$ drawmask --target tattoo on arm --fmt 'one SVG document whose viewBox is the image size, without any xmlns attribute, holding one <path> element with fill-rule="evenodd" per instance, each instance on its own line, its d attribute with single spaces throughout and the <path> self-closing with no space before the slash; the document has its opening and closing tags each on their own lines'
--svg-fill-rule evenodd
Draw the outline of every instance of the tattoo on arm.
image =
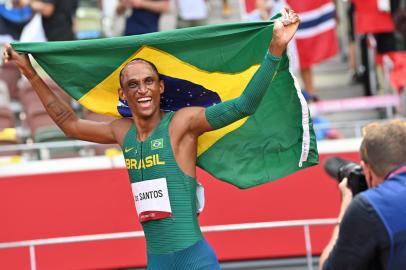
<svg viewBox="0 0 406 270">
<path fill-rule="evenodd" d="M 73 112 L 67 108 L 65 104 L 63 104 L 57 100 L 52 100 L 46 106 L 51 117 L 56 123 L 56 124 L 61 125 L 73 115 Z"/>
</svg>

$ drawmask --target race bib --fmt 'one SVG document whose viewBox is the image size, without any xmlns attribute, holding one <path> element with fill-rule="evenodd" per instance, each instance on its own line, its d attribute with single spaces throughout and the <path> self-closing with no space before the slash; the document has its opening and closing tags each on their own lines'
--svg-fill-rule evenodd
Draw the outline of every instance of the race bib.
<svg viewBox="0 0 406 270">
<path fill-rule="evenodd" d="M 172 215 L 166 179 L 164 178 L 160 178 L 158 179 L 148 180 L 131 184 L 137 212 L 140 222 L 144 222 L 150 220 L 156 220 L 171 217 Z"/>
</svg>

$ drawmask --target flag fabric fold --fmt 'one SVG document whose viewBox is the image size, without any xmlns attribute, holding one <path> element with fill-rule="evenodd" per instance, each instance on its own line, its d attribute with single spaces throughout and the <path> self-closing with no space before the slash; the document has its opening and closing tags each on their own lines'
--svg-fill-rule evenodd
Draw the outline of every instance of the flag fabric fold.
<svg viewBox="0 0 406 270">
<path fill-rule="evenodd" d="M 119 73 L 122 67 L 133 58 L 143 58 L 155 64 L 165 83 L 165 91 L 161 98 L 161 109 L 171 111 L 187 106 L 208 106 L 237 97 L 242 93 L 262 61 L 272 37 L 273 21 L 268 22 L 244 23 L 205 26 L 134 36 L 75 41 L 36 43 L 12 43 L 13 48 L 20 53 L 30 53 L 55 82 L 82 105 L 95 112 L 118 117 L 128 116 L 128 110 L 118 94 L 119 84 Z M 302 169 L 319 163 L 315 137 L 308 109 L 295 78 L 289 71 L 289 61 L 284 54 L 279 70 L 258 109 L 254 114 L 218 130 L 206 133 L 198 138 L 198 165 L 217 178 L 241 188 L 248 188 L 275 180 Z"/>
</svg>

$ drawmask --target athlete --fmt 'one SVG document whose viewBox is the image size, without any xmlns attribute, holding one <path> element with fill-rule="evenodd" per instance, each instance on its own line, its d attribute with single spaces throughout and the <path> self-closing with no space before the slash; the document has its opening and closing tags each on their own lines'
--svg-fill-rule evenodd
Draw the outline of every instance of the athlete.
<svg viewBox="0 0 406 270">
<path fill-rule="evenodd" d="M 50 116 L 68 137 L 100 143 L 117 143 L 122 147 L 133 191 L 134 198 L 139 219 L 142 224 L 147 242 L 148 269 L 188 269 L 220 269 L 216 255 L 203 237 L 197 219 L 196 178 L 196 170 L 197 138 L 205 132 L 223 127 L 237 120 L 254 113 L 270 84 L 278 68 L 281 55 L 297 29 L 299 24 L 299 17 L 293 10 L 285 9 L 281 18 L 275 22 L 271 44 L 260 67 L 240 97 L 207 108 L 201 107 L 187 107 L 174 112 L 165 113 L 160 110 L 160 96 L 164 90 L 164 85 L 154 64 L 142 59 L 133 59 L 120 72 L 120 95 L 127 101 L 133 117 L 114 120 L 110 123 L 102 123 L 79 119 L 67 104 L 51 91 L 30 64 L 28 56 L 17 54 L 8 44 L 5 54 L 5 62 L 14 61 L 33 86 Z"/>
</svg>

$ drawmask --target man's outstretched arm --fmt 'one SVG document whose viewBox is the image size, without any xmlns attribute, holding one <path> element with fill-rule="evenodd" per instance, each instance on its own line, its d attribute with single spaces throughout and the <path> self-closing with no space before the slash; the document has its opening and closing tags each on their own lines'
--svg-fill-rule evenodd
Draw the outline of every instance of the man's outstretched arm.
<svg viewBox="0 0 406 270">
<path fill-rule="evenodd" d="M 205 115 L 208 122 L 213 129 L 219 129 L 247 116 L 254 114 L 262 99 L 270 85 L 278 69 L 280 61 L 280 57 L 276 57 L 273 54 L 267 53 L 261 65 L 251 80 L 242 94 L 237 98 L 223 102 L 219 104 L 209 107 L 205 111 Z"/>
<path fill-rule="evenodd" d="M 51 91 L 48 86 L 37 73 L 31 64 L 28 55 L 15 52 L 10 45 L 6 45 L 6 49 L 4 53 L 4 59 L 5 63 L 12 61 L 17 65 L 23 75 L 27 78 L 38 95 L 47 112 L 53 120 L 62 130 L 68 137 L 100 143 L 117 143 L 112 129 L 109 124 L 79 119 L 69 105 L 64 102 L 58 95 Z"/>
<path fill-rule="evenodd" d="M 224 127 L 255 112 L 272 81 L 278 68 L 281 57 L 289 42 L 292 38 L 298 27 L 300 20 L 297 14 L 293 10 L 285 9 L 280 20 L 275 21 L 272 40 L 264 60 L 261 65 L 240 97 L 206 108 L 190 108 L 191 110 L 186 109 L 190 123 L 189 130 L 195 134 L 199 135 L 205 132 Z"/>
</svg>

